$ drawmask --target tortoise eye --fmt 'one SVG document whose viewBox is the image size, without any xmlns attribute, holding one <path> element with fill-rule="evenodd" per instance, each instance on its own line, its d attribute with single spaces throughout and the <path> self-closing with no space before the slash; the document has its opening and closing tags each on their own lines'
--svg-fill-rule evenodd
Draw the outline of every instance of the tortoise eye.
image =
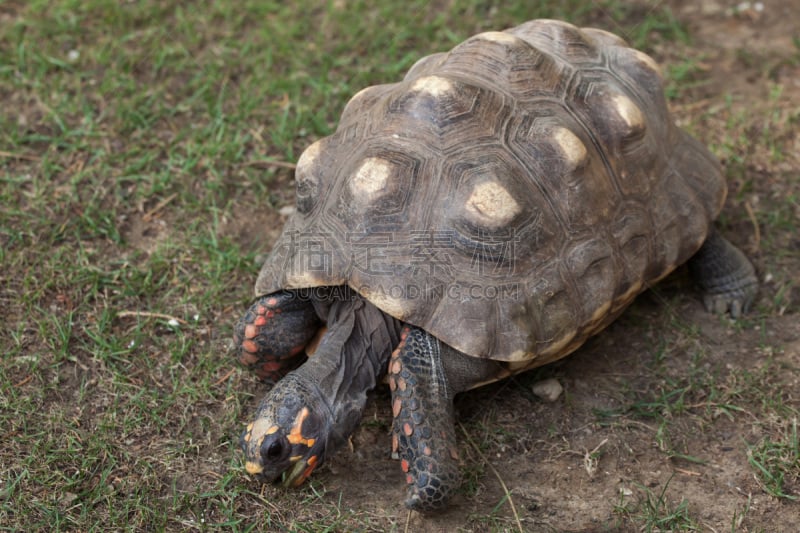
<svg viewBox="0 0 800 533">
<path fill-rule="evenodd" d="M 270 444 L 267 450 L 267 459 L 276 459 L 282 455 L 282 446 L 281 442 L 276 440 Z"/>
</svg>

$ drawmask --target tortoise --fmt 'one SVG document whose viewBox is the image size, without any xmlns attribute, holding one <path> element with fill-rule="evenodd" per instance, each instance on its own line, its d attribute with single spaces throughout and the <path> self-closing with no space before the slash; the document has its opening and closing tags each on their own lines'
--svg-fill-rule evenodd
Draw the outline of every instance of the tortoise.
<svg viewBox="0 0 800 533">
<path fill-rule="evenodd" d="M 426 513 L 444 507 L 460 483 L 453 400 L 457 393 L 560 359 L 611 323 L 638 294 L 686 262 L 709 310 L 737 317 L 747 310 L 757 291 L 755 272 L 747 257 L 712 227 L 726 197 L 726 184 L 719 163 L 703 145 L 673 123 L 664 97 L 663 78 L 655 61 L 609 32 L 551 20 L 534 20 L 504 31 L 477 34 L 447 52 L 426 56 L 413 65 L 401 82 L 367 87 L 348 101 L 335 133 L 308 146 L 296 166 L 296 207 L 257 277 L 254 303 L 234 327 L 234 344 L 239 360 L 273 385 L 241 437 L 248 474 L 297 487 L 342 444 L 358 426 L 369 390 L 388 375 L 393 419 L 390 443 L 407 481 L 406 507 Z"/>
</svg>

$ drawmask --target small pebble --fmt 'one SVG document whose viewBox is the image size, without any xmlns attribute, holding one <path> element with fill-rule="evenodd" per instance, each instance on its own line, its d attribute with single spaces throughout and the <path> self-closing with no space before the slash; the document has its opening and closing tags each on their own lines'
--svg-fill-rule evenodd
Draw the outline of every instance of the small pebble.
<svg viewBox="0 0 800 533">
<path fill-rule="evenodd" d="M 548 402 L 554 402 L 559 398 L 563 391 L 563 388 L 557 379 L 553 378 L 549 378 L 538 382 L 533 385 L 532 390 L 535 395 Z"/>
<path fill-rule="evenodd" d="M 296 211 L 296 207 L 292 205 L 286 205 L 288 206 L 281 207 L 278 211 L 280 215 L 284 216 L 288 216 L 292 214 Z"/>
</svg>

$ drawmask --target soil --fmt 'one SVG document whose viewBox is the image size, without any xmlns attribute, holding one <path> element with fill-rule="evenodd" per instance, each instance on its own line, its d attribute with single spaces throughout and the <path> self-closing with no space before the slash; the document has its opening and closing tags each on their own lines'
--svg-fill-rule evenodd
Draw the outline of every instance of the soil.
<svg viewBox="0 0 800 533">
<path fill-rule="evenodd" d="M 759 404 L 758 376 L 770 375 L 784 392 L 781 400 L 797 410 L 800 360 L 800 292 L 800 242 L 793 226 L 769 227 L 769 213 L 793 208 L 786 198 L 797 194 L 800 145 L 796 124 L 800 102 L 800 1 L 744 5 L 737 11 L 727 2 L 673 2 L 675 15 L 688 25 L 692 43 L 657 47 L 652 54 L 664 64 L 693 63 L 695 83 L 687 84 L 674 107 L 679 120 L 716 149 L 733 181 L 723 217 L 722 231 L 752 257 L 764 283 L 752 318 L 741 324 L 707 314 L 682 270 L 639 298 L 620 320 L 565 360 L 538 371 L 464 394 L 457 399 L 462 454 L 468 474 L 468 481 L 447 512 L 431 518 L 405 513 L 399 465 L 390 458 L 388 433 L 391 423 L 388 391 L 376 391 L 350 449 L 342 451 L 315 474 L 317 486 L 344 508 L 392 519 L 395 525 L 413 531 L 516 529 L 515 511 L 525 530 L 583 531 L 636 530 L 630 523 L 646 524 L 647 504 L 662 505 L 661 517 L 683 504 L 697 529 L 712 531 L 794 531 L 799 520 L 799 504 L 767 495 L 748 460 L 748 445 L 758 441 L 766 429 L 745 411 Z M 532 383 L 553 376 L 565 387 L 561 398 L 550 404 L 532 395 Z M 688 392 L 680 409 L 673 404 L 648 416 L 647 403 L 684 387 Z M 726 140 L 739 134 L 752 139 L 752 145 L 739 161 L 725 148 Z M 710 397 L 718 393 L 746 412 L 728 412 Z M 776 158 L 764 139 L 777 142 L 783 154 Z M 796 477 L 784 487 L 800 496 Z M 753 376 L 754 386 L 746 388 L 741 376 Z M 681 527 L 675 523 L 653 527 L 658 531 Z M 799 220 L 795 199 L 792 220 Z M 508 489 L 515 512 L 504 495 Z M 769 123 L 774 130 L 761 134 Z"/>
<path fill-rule="evenodd" d="M 301 496 L 269 487 L 262 489 L 270 501 L 295 500 L 320 492 L 340 509 L 375 517 L 378 530 L 390 527 L 411 531 L 516 530 L 519 523 L 525 531 L 634 531 L 646 526 L 648 502 L 663 516 L 684 506 L 696 529 L 707 531 L 795 531 L 800 520 L 800 504 L 768 495 L 748 460 L 748 447 L 779 426 L 767 427 L 747 410 L 759 408 L 759 376 L 770 380 L 769 389 L 782 389 L 781 402 L 800 410 L 800 239 L 794 225 L 772 225 L 772 214 L 794 209 L 787 218 L 796 222 L 800 217 L 797 201 L 800 171 L 800 40 L 800 0 L 749 5 L 705 0 L 698 2 L 671 1 L 676 16 L 688 26 L 692 44 L 655 45 L 652 55 L 664 65 L 692 64 L 694 70 L 673 107 L 679 122 L 714 148 L 724 162 L 731 190 L 723 215 L 722 232 L 751 256 L 764 283 L 751 317 L 741 323 L 707 314 L 682 270 L 641 296 L 617 322 L 564 360 L 535 371 L 461 395 L 458 399 L 460 449 L 467 474 L 464 488 L 444 513 L 432 517 L 408 513 L 402 505 L 404 487 L 399 465 L 389 454 L 391 415 L 388 389 L 375 391 L 349 449 L 342 450 L 314 474 L 314 485 Z M 220 230 L 226 236 L 245 245 L 269 249 L 286 217 L 244 208 L 224 216 Z M 157 246 L 165 228 L 138 215 L 126 222 L 125 239 L 133 247 L 147 252 Z M 533 383 L 555 377 L 565 390 L 555 402 L 549 403 L 532 394 Z M 208 473 L 209 463 L 196 465 L 176 480 L 164 480 L 191 488 L 193 477 Z M 800 461 L 784 490 L 800 497 Z M 657 399 L 686 389 L 683 403 L 658 404 Z M 242 384 L 256 399 L 264 394 L 264 387 L 252 379 Z M 208 460 L 224 470 L 231 460 L 222 453 Z M 712 398 L 716 393 L 741 410 L 730 412 Z M 681 528 L 677 521 L 652 527 L 661 531 Z M 741 135 L 751 140 L 746 153 L 738 153 Z M 288 192 L 281 204 L 292 205 Z"/>
</svg>

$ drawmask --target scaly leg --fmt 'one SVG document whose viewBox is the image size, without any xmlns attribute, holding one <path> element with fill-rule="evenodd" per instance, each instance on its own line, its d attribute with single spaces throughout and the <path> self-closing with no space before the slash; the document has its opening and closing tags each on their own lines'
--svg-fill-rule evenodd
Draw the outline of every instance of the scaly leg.
<svg viewBox="0 0 800 533">
<path fill-rule="evenodd" d="M 394 418 L 392 436 L 393 451 L 399 453 L 408 488 L 405 504 L 408 508 L 422 512 L 434 511 L 443 507 L 460 484 L 459 457 L 455 433 L 453 399 L 455 394 L 484 380 L 497 370 L 496 364 L 490 360 L 470 357 L 455 350 L 419 328 L 405 327 L 401 335 L 401 342 L 392 355 L 389 365 L 389 382 L 392 393 L 392 406 Z"/>
<path fill-rule="evenodd" d="M 758 290 L 758 283 L 753 266 L 744 254 L 713 229 L 700 249 L 689 261 L 691 275 L 702 291 L 704 304 L 708 312 L 721 313 L 729 312 L 733 318 L 739 317 L 742 313 L 746 313 Z"/>
</svg>

